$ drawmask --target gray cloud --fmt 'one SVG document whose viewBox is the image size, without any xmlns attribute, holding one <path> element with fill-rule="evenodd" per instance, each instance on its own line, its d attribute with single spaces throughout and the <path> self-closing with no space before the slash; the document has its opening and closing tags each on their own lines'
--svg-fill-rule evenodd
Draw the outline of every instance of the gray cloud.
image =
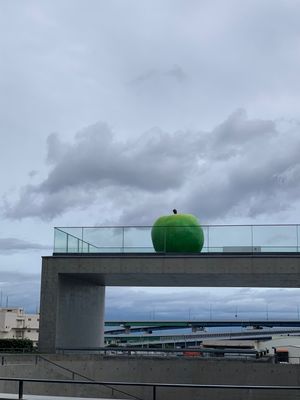
<svg viewBox="0 0 300 400">
<path fill-rule="evenodd" d="M 39 307 L 40 281 L 40 274 L 33 274 L 23 273 L 16 271 L 1 271 L 0 279 L 0 283 L 1 299 L 2 303 L 0 306 L 5 306 L 7 301 L 9 307 L 23 307 L 28 312 L 36 312 Z"/>
<path fill-rule="evenodd" d="M 16 238 L 0 238 L 0 253 L 9 253 L 22 251 L 33 250 L 52 249 L 50 248 L 53 248 L 48 245 L 44 245 L 23 240 Z"/>
<path fill-rule="evenodd" d="M 165 75 L 173 78 L 179 82 L 182 82 L 186 80 L 187 78 L 187 76 L 183 69 L 178 65 L 174 65 L 173 67 L 165 72 Z"/>
<path fill-rule="evenodd" d="M 298 194 L 296 189 L 300 182 L 300 163 L 299 159 L 300 141 L 297 127 L 283 130 L 279 129 L 274 121 L 248 119 L 244 110 L 238 110 L 209 132 L 189 131 L 179 131 L 172 134 L 167 133 L 158 128 L 149 131 L 134 140 L 118 141 L 115 135 L 107 125 L 99 123 L 84 129 L 75 136 L 73 143 L 61 143 L 57 135 L 50 135 L 47 142 L 48 148 L 48 160 L 52 161 L 48 175 L 40 184 L 23 186 L 18 201 L 12 205 L 6 204 L 5 217 L 16 218 L 35 216 L 43 218 L 52 218 L 74 208 L 84 208 L 88 204 L 96 204 L 100 207 L 109 199 L 112 209 L 119 210 L 119 215 L 123 223 L 150 223 L 153 217 L 163 210 L 169 211 L 174 207 L 193 213 L 210 221 L 230 213 L 253 217 L 265 213 L 270 214 L 287 209 L 298 201 Z"/>
<path fill-rule="evenodd" d="M 153 84 L 154 83 L 158 83 L 162 80 L 163 80 L 167 78 L 171 79 L 179 83 L 183 83 L 187 78 L 187 74 L 184 72 L 183 68 L 178 65 L 175 65 L 170 68 L 165 70 L 151 69 L 140 75 L 130 82 L 134 86 L 138 85 L 138 86 L 148 82 Z"/>
<path fill-rule="evenodd" d="M 38 173 L 38 171 L 34 170 L 33 170 L 29 172 L 28 175 L 31 179 L 32 178 L 35 177 Z"/>
<path fill-rule="evenodd" d="M 235 313 L 239 319 L 262 318 L 289 318 L 298 319 L 300 300 L 298 289 L 264 289 L 242 288 L 218 289 L 220 288 L 204 288 L 176 289 L 176 291 L 172 288 L 145 290 L 142 288 L 137 289 L 121 288 L 107 288 L 106 319 L 115 318 L 124 319 L 124 315 L 128 319 L 186 319 L 190 318 L 195 319 L 226 318 L 235 318 Z"/>
</svg>

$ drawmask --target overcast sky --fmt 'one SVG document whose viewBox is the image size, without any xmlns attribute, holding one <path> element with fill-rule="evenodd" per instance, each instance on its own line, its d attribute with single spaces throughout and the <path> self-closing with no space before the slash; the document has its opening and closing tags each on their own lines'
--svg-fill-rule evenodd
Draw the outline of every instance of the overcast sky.
<svg viewBox="0 0 300 400">
<path fill-rule="evenodd" d="M 0 0 L 0 158 L 1 174 L 0 287 L 4 306 L 8 295 L 9 305 L 24 306 L 29 312 L 38 308 L 41 255 L 52 254 L 53 226 L 151 225 L 157 217 L 168 213 L 175 207 L 181 211 L 195 214 L 203 224 L 260 223 L 298 223 L 300 208 L 299 192 L 300 174 L 300 2 L 295 0 L 163 0 L 142 1 L 134 0 Z M 237 306 L 246 311 L 265 313 L 268 302 L 272 310 L 296 316 L 300 299 L 299 290 L 278 290 L 236 289 L 123 289 L 128 302 L 121 305 L 117 299 L 121 289 L 107 289 L 107 316 L 149 317 L 153 312 L 157 318 L 205 315 L 208 301 L 217 312 L 234 313 Z M 139 313 L 132 314 L 138 303 Z"/>
</svg>

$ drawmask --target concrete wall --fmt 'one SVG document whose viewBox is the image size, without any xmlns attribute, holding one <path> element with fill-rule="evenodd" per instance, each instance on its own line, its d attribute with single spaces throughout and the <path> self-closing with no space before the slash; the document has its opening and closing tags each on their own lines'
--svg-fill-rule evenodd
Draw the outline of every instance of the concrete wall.
<svg viewBox="0 0 300 400">
<path fill-rule="evenodd" d="M 261 361 L 207 360 L 192 358 L 151 358 L 105 357 L 95 355 L 85 356 L 48 356 L 49 359 L 63 366 L 81 373 L 96 380 L 151 382 L 180 383 L 224 384 L 283 385 L 300 385 L 300 365 L 295 365 L 266 363 Z M 300 392 L 265 392 L 208 390 L 180 389 L 174 390 L 160 389 L 156 400 L 177 400 L 181 399 L 190 400 L 198 399 L 217 400 L 283 400 L 294 400 L 300 397 Z M 69 379 L 71 375 L 68 371 L 63 370 L 44 361 L 39 361 L 36 366 L 33 359 L 31 365 L 28 360 L 21 365 L 14 359 L 5 366 L 0 366 L 0 376 L 37 377 L 43 378 Z M 25 384 L 25 393 L 92 397 L 127 398 L 115 392 L 112 396 L 112 390 L 107 388 L 96 388 L 80 386 L 33 384 Z M 131 389 L 123 387 L 122 390 L 136 395 L 145 400 L 151 400 L 150 389 Z M 16 386 L 12 384 L 6 384 L 0 381 L 0 391 L 16 392 Z"/>
</svg>

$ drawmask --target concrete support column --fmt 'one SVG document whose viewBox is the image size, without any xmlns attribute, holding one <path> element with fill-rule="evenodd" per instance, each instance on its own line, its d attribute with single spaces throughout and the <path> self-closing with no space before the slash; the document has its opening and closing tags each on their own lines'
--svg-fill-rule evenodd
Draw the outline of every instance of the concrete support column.
<svg viewBox="0 0 300 400">
<path fill-rule="evenodd" d="M 79 277 L 74 277 L 60 274 L 58 281 L 58 298 L 57 319 L 56 342 L 56 347 L 82 348 L 93 347 L 99 347 L 104 345 L 104 316 L 105 294 L 105 286 L 100 286 L 89 280 L 85 280 Z"/>
<path fill-rule="evenodd" d="M 55 353 L 56 338 L 57 310 L 58 306 L 57 302 L 58 298 L 57 294 L 58 280 L 58 275 L 55 267 L 51 265 L 49 266 L 50 262 L 48 258 L 43 258 L 41 288 L 40 316 L 39 333 L 39 351 L 47 353 Z"/>
</svg>

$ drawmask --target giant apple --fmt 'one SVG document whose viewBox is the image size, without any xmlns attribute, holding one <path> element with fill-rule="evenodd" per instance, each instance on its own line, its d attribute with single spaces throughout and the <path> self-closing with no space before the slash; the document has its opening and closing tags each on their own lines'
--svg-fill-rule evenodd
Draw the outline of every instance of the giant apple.
<svg viewBox="0 0 300 400">
<path fill-rule="evenodd" d="M 177 210 L 174 210 L 172 215 L 163 216 L 157 219 L 154 224 L 151 231 L 152 242 L 156 252 L 182 252 L 186 253 L 195 252 L 200 252 L 202 249 L 204 241 L 204 236 L 203 231 L 196 217 L 190 214 L 183 214 L 177 213 Z"/>
</svg>

